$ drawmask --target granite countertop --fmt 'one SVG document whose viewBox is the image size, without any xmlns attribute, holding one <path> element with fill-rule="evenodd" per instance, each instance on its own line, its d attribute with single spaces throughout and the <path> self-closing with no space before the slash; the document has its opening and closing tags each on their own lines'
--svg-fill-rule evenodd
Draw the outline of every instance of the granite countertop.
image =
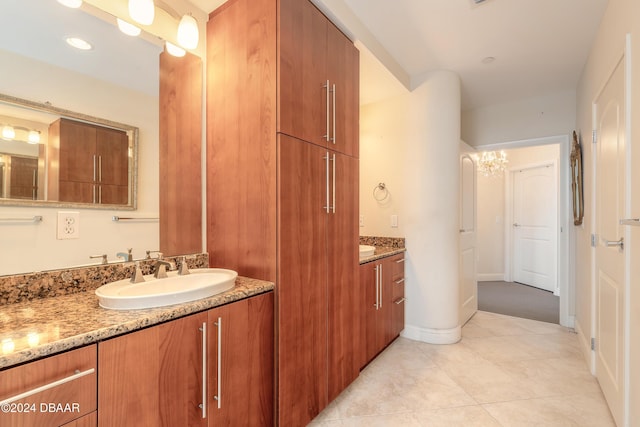
<svg viewBox="0 0 640 427">
<path fill-rule="evenodd" d="M 0 308 L 0 370 L 5 368 L 137 330 L 149 326 L 188 315 L 273 290 L 274 283 L 242 277 L 238 277 L 233 289 L 211 297 L 187 303 L 149 309 L 123 311 L 104 309 L 98 305 L 98 300 L 93 290 L 84 292 L 6 305 Z"/>
<path fill-rule="evenodd" d="M 406 248 L 402 247 L 403 248 L 391 247 L 382 247 L 376 246 L 374 254 L 366 257 L 361 257 L 359 260 L 360 265 L 367 263 L 387 257 L 402 253 L 406 251 Z"/>
</svg>

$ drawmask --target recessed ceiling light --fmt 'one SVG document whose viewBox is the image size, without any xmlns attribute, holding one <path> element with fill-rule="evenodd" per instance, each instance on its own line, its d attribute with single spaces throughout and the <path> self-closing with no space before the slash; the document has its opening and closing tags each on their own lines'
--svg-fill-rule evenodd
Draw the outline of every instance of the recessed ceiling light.
<svg viewBox="0 0 640 427">
<path fill-rule="evenodd" d="M 90 50 L 92 49 L 92 45 L 86 41 L 82 39 L 74 37 L 70 37 L 66 39 L 66 42 L 73 47 L 82 50 Z"/>
<path fill-rule="evenodd" d="M 82 5 L 83 1 L 81 0 L 58 0 L 59 3 L 67 7 L 72 8 L 78 8 Z"/>
<path fill-rule="evenodd" d="M 496 59 L 495 57 L 489 56 L 484 58 L 480 61 L 484 64 L 489 64 L 495 61 Z"/>
</svg>

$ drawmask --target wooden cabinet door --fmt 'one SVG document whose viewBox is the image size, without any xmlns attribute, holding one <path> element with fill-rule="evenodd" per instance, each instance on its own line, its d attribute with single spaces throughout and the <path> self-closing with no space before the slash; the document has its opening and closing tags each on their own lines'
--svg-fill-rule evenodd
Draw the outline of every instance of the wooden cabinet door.
<svg viewBox="0 0 640 427">
<path fill-rule="evenodd" d="M 380 305 L 380 318 L 381 326 L 379 330 L 382 346 L 380 350 L 388 345 L 395 337 L 393 330 L 393 308 L 394 304 L 393 295 L 393 268 L 394 264 L 393 257 L 388 257 L 381 260 L 382 272 L 382 279 Z"/>
<path fill-rule="evenodd" d="M 4 405 L 0 414 L 0 424 L 4 427 L 23 427 L 27 426 L 48 427 L 57 427 L 97 410 L 96 383 L 96 345 L 89 346 L 39 360 L 16 367 L 0 371 L 0 401 L 37 389 L 42 391 Z M 58 385 L 51 386 L 58 381 Z"/>
<path fill-rule="evenodd" d="M 307 425 L 327 404 L 327 230 L 327 173 L 329 169 L 326 149 L 280 134 L 278 138 L 278 198 L 277 219 L 278 237 L 277 246 L 278 270 L 276 284 L 276 322 L 278 342 L 277 353 L 279 426 Z"/>
<path fill-rule="evenodd" d="M 59 169 L 59 181 L 89 182 L 94 182 L 94 177 L 97 172 L 96 141 L 96 127 L 69 120 L 60 119 L 60 130 Z"/>
<path fill-rule="evenodd" d="M 377 285 L 378 263 L 374 262 L 364 264 L 360 265 L 359 270 L 360 294 L 360 319 L 361 324 L 360 343 L 360 367 L 361 369 L 373 359 L 380 350 L 380 343 L 378 329 L 379 316 L 378 315 L 378 292 Z"/>
<path fill-rule="evenodd" d="M 97 128 L 96 133 L 97 176 L 97 183 L 108 185 L 128 186 L 128 168 L 129 164 L 128 145 L 128 135 L 123 131 L 106 128 Z"/>
<path fill-rule="evenodd" d="M 207 321 L 207 313 L 200 313 L 98 343 L 98 385 L 99 425 L 103 427 L 144 426 L 165 427 L 184 426 L 208 426 L 199 405 L 203 404 L 203 390 L 206 380 L 203 370 L 203 326 Z"/>
<path fill-rule="evenodd" d="M 331 85 L 331 142 L 329 146 L 334 150 L 358 158 L 359 151 L 359 51 L 347 37 L 330 22 L 327 33 L 327 75 Z"/>
<path fill-rule="evenodd" d="M 307 0 L 280 0 L 280 18 L 278 36 L 279 64 L 278 71 L 278 116 L 277 131 L 316 144 L 327 146 L 330 124 L 330 94 L 327 87 L 327 32 L 328 22 L 325 16 Z"/>
<path fill-rule="evenodd" d="M 95 411 L 82 417 L 63 425 L 62 427 L 97 427 L 97 422 L 98 418 L 97 415 L 97 411 Z"/>
<path fill-rule="evenodd" d="M 94 183 L 88 182 L 64 181 L 60 181 L 58 187 L 58 200 L 62 202 L 89 203 L 96 203 L 98 195 L 97 191 L 98 191 L 97 187 Z"/>
<path fill-rule="evenodd" d="M 330 402 L 336 397 L 359 375 L 360 363 L 356 336 L 360 337 L 359 322 L 358 263 L 359 265 L 358 247 L 358 160 L 335 152 L 329 152 L 331 171 L 331 208 L 328 216 L 328 274 L 327 278 L 328 294 L 328 397 Z"/>
<path fill-rule="evenodd" d="M 208 313 L 208 411 L 211 426 L 271 426 L 274 421 L 274 358 L 273 292 L 271 292 L 212 309 Z"/>
<path fill-rule="evenodd" d="M 38 158 L 11 156 L 11 174 L 9 194 L 10 199 L 11 198 L 37 200 L 38 184 Z"/>
</svg>

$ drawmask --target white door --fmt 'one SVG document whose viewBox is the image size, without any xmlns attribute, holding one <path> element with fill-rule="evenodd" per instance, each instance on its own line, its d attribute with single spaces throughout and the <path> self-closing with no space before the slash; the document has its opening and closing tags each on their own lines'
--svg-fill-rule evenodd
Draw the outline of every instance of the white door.
<svg viewBox="0 0 640 427">
<path fill-rule="evenodd" d="M 554 163 L 550 164 L 513 171 L 513 250 L 513 281 L 557 293 L 557 176 Z"/>
<path fill-rule="evenodd" d="M 624 312 L 625 302 L 623 229 L 619 222 L 625 211 L 625 132 L 624 61 L 621 61 L 594 104 L 596 139 L 595 151 L 596 161 L 596 197 L 595 228 L 597 238 L 596 253 L 595 295 L 596 347 L 596 374 L 611 411 L 618 425 L 623 425 L 624 365 Z"/>
<path fill-rule="evenodd" d="M 476 263 L 477 259 L 476 240 L 476 167 L 474 161 L 468 154 L 463 154 L 460 159 L 461 186 L 460 191 L 460 255 L 459 259 L 460 279 L 460 323 L 465 324 L 477 310 L 478 304 L 477 294 L 478 294 L 476 274 L 477 270 Z"/>
</svg>

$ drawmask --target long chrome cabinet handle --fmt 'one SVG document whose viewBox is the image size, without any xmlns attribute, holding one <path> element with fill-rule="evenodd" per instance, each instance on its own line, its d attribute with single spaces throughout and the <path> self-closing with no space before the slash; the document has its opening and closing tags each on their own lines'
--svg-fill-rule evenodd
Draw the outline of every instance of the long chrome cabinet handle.
<svg viewBox="0 0 640 427">
<path fill-rule="evenodd" d="M 375 282 L 376 296 L 376 300 L 374 306 L 378 311 L 379 307 L 379 275 L 378 273 L 379 265 L 376 265 L 375 268 L 375 273 L 376 277 Z"/>
<path fill-rule="evenodd" d="M 201 328 L 199 328 L 202 333 L 202 398 L 202 404 L 199 405 L 202 411 L 202 419 L 206 418 L 207 408 L 207 322 L 203 322 Z"/>
<path fill-rule="evenodd" d="M 98 180 L 101 184 L 102 180 L 102 157 L 100 154 L 98 157 Z"/>
<path fill-rule="evenodd" d="M 221 407 L 221 387 L 222 355 L 222 318 L 219 316 L 217 322 L 213 323 L 217 326 L 218 341 L 217 346 L 217 394 L 213 397 L 217 402 L 217 408 L 220 409 Z"/>
<path fill-rule="evenodd" d="M 329 213 L 331 208 L 330 203 L 330 189 L 329 162 L 329 153 L 327 150 L 326 155 L 326 156 L 322 158 L 325 160 L 326 176 L 326 205 L 322 208 L 327 212 L 325 213 Z"/>
<path fill-rule="evenodd" d="M 329 93 L 330 89 L 329 84 L 329 80 L 326 80 L 326 84 L 322 86 L 326 89 L 326 97 L 325 101 L 326 105 L 326 132 L 324 136 L 323 137 L 327 142 L 330 141 L 330 97 Z"/>
<path fill-rule="evenodd" d="M 332 198 L 332 213 L 334 213 L 335 215 L 336 209 L 336 156 L 335 152 L 332 156 L 333 167 L 333 171 Z"/>
<path fill-rule="evenodd" d="M 96 184 L 93 184 L 93 203 L 95 204 L 97 200 L 96 197 Z"/>
<path fill-rule="evenodd" d="M 0 406 L 12 403 L 14 402 L 31 396 L 56 387 L 94 373 L 96 368 L 91 368 L 81 372 L 76 370 L 74 374 L 56 381 L 49 383 L 14 396 L 8 398 L 4 400 L 0 401 Z"/>
<path fill-rule="evenodd" d="M 93 158 L 93 181 L 96 182 L 97 168 L 96 159 L 97 161 L 97 157 L 94 153 Z"/>
<path fill-rule="evenodd" d="M 380 292 L 380 297 L 379 306 L 381 310 L 383 306 L 383 268 L 382 270 L 383 265 L 381 263 L 380 265 L 379 272 L 380 278 L 379 282 Z"/>
<path fill-rule="evenodd" d="M 333 124 L 332 122 L 333 131 L 333 135 L 331 139 L 332 142 L 335 146 L 336 142 L 336 86 L 334 83 L 332 87 L 333 109 L 332 116 Z"/>
</svg>

